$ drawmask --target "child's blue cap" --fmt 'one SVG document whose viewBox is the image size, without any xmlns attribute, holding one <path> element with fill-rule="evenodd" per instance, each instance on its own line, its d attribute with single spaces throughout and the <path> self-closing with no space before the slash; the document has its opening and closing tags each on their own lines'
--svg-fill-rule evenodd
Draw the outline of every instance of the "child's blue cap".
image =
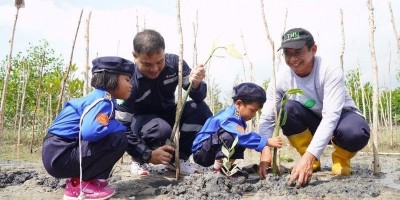
<svg viewBox="0 0 400 200">
<path fill-rule="evenodd" d="M 123 74 L 127 75 L 131 77 L 133 74 L 135 69 L 134 67 L 134 63 L 130 61 L 120 57 L 112 56 L 109 56 L 105 57 L 101 57 L 97 58 L 92 61 L 93 66 L 92 69 L 92 73 L 97 73 L 106 71 L 107 72 L 115 73 L 119 74 Z"/>
<path fill-rule="evenodd" d="M 262 103 L 262 104 L 266 102 L 266 94 L 264 89 L 260 86 L 256 84 L 248 82 L 244 83 L 242 83 L 238 85 L 233 88 L 233 92 L 232 99 L 235 100 L 243 100 L 254 101 Z"/>
</svg>

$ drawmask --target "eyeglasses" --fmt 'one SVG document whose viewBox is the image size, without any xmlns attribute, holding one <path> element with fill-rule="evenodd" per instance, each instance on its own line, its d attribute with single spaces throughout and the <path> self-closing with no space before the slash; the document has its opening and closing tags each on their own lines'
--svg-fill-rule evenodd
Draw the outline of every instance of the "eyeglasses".
<svg viewBox="0 0 400 200">
<path fill-rule="evenodd" d="M 289 58 L 294 56 L 295 57 L 299 58 L 303 56 L 304 54 L 304 50 L 302 49 L 306 49 L 304 47 L 302 48 L 293 50 L 293 51 L 288 50 L 290 49 L 284 49 L 283 54 L 286 57 L 284 58 Z"/>
</svg>

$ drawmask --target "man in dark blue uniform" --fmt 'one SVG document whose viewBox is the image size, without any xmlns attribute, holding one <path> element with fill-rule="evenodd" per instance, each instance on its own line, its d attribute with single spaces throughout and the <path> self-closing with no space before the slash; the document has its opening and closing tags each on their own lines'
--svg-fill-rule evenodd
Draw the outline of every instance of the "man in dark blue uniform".
<svg viewBox="0 0 400 200">
<path fill-rule="evenodd" d="M 175 93 L 178 83 L 178 68 L 179 58 L 177 55 L 165 53 L 165 43 L 163 37 L 156 31 L 147 29 L 137 34 L 133 41 L 135 64 L 135 73 L 131 80 L 132 88 L 132 92 L 129 98 L 117 106 L 116 118 L 131 128 L 132 134 L 128 135 L 128 154 L 132 156 L 131 172 L 136 175 L 145 176 L 149 175 L 146 163 L 159 164 L 167 165 L 167 168 L 174 169 L 173 163 L 174 147 L 165 144 L 166 140 L 170 138 L 175 119 L 176 111 Z M 191 70 L 184 60 L 182 73 L 183 79 L 183 87 L 186 91 L 191 81 L 193 86 L 189 95 L 192 100 L 185 103 L 180 122 L 180 139 L 179 143 L 180 163 L 180 168 L 182 175 L 196 173 L 197 169 L 195 168 L 187 161 L 191 154 L 191 149 L 192 143 L 196 134 L 201 128 L 204 123 L 212 114 L 209 108 L 204 101 L 207 89 L 205 82 L 203 82 L 205 75 L 205 70 L 203 64 Z"/>
</svg>

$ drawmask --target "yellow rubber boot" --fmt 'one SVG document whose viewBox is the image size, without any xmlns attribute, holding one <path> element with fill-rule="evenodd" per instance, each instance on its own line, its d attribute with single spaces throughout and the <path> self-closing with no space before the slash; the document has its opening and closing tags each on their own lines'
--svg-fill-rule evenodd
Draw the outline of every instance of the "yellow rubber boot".
<svg viewBox="0 0 400 200">
<path fill-rule="evenodd" d="M 308 128 L 306 130 L 300 133 L 289 136 L 288 135 L 288 139 L 291 144 L 297 151 L 301 156 L 306 152 L 306 150 L 312 139 L 312 135 Z M 320 165 L 321 165 L 319 160 L 315 160 L 313 166 L 313 172 L 320 171 L 321 169 Z"/>
<path fill-rule="evenodd" d="M 332 144 L 335 149 L 333 153 L 332 154 L 332 170 L 333 174 L 338 175 L 350 175 L 351 173 L 350 159 L 354 157 L 355 156 L 357 152 L 350 152 L 341 148 L 333 143 Z"/>
</svg>

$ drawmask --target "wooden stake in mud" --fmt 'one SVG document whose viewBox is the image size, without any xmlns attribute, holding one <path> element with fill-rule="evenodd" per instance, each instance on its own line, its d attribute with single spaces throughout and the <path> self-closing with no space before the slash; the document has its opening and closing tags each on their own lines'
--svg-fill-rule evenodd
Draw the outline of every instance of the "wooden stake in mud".
<svg viewBox="0 0 400 200">
<path fill-rule="evenodd" d="M 374 175 L 379 175 L 381 170 L 380 168 L 378 152 L 378 141 L 379 143 L 378 136 L 378 111 L 379 93 L 378 88 L 379 90 L 378 77 L 378 67 L 376 59 L 374 41 L 374 33 L 376 29 L 374 19 L 374 8 L 372 4 L 372 0 L 368 0 L 367 2 L 367 6 L 369 11 L 369 24 L 370 28 L 369 37 L 369 44 L 372 63 L 373 75 L 373 97 L 372 101 L 373 107 L 372 105 L 373 113 L 372 134 L 373 138 L 372 143 L 374 156 L 373 157 L 374 171 Z"/>
<path fill-rule="evenodd" d="M 179 143 L 179 132 L 175 132 L 179 128 L 180 115 L 183 109 L 182 106 L 182 79 L 183 57 L 183 38 L 181 21 L 180 12 L 180 0 L 176 0 L 177 18 L 177 24 L 179 39 L 179 52 L 178 73 L 178 93 L 177 112 L 175 122 L 172 133 L 171 132 L 171 137 L 170 139 L 176 144 L 175 147 L 175 161 L 176 175 L 176 179 L 179 179 L 180 175 L 180 170 Z M 180 113 L 178 116 L 178 112 Z"/>
</svg>

